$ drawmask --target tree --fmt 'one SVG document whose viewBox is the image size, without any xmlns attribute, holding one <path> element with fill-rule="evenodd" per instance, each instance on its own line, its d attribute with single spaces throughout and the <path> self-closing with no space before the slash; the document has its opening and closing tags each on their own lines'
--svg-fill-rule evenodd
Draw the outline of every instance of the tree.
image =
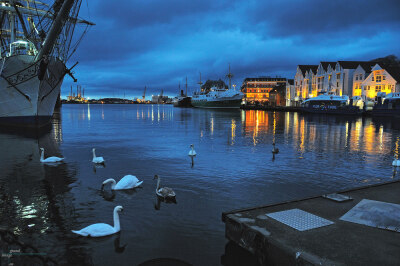
<svg viewBox="0 0 400 266">
<path fill-rule="evenodd" d="M 225 82 L 220 79 L 218 80 L 208 80 L 201 86 L 201 90 L 204 91 L 208 92 L 212 87 L 223 88 L 228 89 L 228 87 L 225 83 Z"/>
</svg>

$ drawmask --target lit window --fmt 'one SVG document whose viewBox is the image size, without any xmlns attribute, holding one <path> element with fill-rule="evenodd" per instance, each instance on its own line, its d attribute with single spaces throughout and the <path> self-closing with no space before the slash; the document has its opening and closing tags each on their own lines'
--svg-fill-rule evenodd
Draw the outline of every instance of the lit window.
<svg viewBox="0 0 400 266">
<path fill-rule="evenodd" d="M 382 80 L 386 80 L 386 76 L 384 74 L 382 77 Z"/>
<path fill-rule="evenodd" d="M 377 75 L 376 78 L 376 82 L 381 82 L 381 77 L 383 76 Z"/>
<path fill-rule="evenodd" d="M 374 81 L 374 76 L 372 76 L 372 81 Z"/>
<path fill-rule="evenodd" d="M 360 74 L 360 80 L 364 79 L 363 78 L 363 74 Z"/>
</svg>

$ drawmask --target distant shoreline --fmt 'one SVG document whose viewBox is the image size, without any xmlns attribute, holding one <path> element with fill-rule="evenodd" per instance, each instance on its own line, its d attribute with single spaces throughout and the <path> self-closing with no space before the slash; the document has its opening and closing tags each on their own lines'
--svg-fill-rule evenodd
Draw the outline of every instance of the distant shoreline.
<svg viewBox="0 0 400 266">
<path fill-rule="evenodd" d="M 62 104 L 73 104 L 71 105 L 78 104 L 138 104 L 143 105 L 160 104 L 164 104 L 169 105 L 173 103 L 138 103 L 134 102 L 130 103 L 123 103 L 125 102 L 119 103 L 114 103 L 110 102 L 112 103 L 106 102 L 103 103 L 99 102 L 62 102 Z"/>
</svg>

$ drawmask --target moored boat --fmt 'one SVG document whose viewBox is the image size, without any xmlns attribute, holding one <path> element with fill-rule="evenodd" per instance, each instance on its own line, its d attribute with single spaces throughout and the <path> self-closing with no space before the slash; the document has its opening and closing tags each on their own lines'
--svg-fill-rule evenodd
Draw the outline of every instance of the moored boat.
<svg viewBox="0 0 400 266">
<path fill-rule="evenodd" d="M 382 97 L 377 97 L 377 102 L 374 106 L 372 110 L 372 115 L 377 116 L 388 116 L 399 117 L 400 115 L 400 93 L 398 92 L 396 93 L 389 93 L 389 94 Z"/>
<path fill-rule="evenodd" d="M 192 104 L 194 107 L 205 108 L 240 108 L 242 101 L 243 96 L 241 92 L 236 91 L 232 89 L 227 90 L 223 88 L 212 87 L 209 91 L 197 93 L 193 94 L 192 99 Z"/>
<path fill-rule="evenodd" d="M 243 95 L 241 92 L 231 88 L 231 79 L 233 76 L 230 72 L 230 65 L 229 67 L 229 72 L 226 76 L 228 77 L 229 81 L 229 88 L 227 89 L 224 87 L 218 87 L 214 86 L 208 90 L 203 89 L 199 92 L 195 92 L 192 97 L 192 106 L 200 108 L 240 108 L 242 101 Z M 201 85 L 201 75 L 199 84 Z"/>
<path fill-rule="evenodd" d="M 363 109 L 359 106 L 351 104 L 348 96 L 344 96 L 330 95 L 324 94 L 319 96 L 308 99 L 303 102 L 301 107 L 302 111 L 309 113 L 326 114 L 332 114 L 353 115 L 360 115 L 363 113 Z"/>
<path fill-rule="evenodd" d="M 182 89 L 181 91 L 180 88 L 180 84 L 179 87 L 180 94 L 174 98 L 172 102 L 174 107 L 192 107 L 191 101 L 191 97 L 189 96 L 187 96 L 187 76 L 186 79 L 186 90 L 184 94 Z"/>
</svg>

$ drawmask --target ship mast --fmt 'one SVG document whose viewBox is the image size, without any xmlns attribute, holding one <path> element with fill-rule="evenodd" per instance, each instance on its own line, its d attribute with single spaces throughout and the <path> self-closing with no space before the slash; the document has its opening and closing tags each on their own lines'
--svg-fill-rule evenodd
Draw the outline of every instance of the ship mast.
<svg viewBox="0 0 400 266">
<path fill-rule="evenodd" d="M 66 21 L 69 16 L 70 11 L 75 1 L 76 0 L 65 0 L 62 5 L 61 9 L 60 9 L 48 34 L 39 53 L 36 60 L 40 60 L 45 54 L 47 56 L 51 51 L 59 35 L 62 28 Z"/>
<path fill-rule="evenodd" d="M 201 71 L 200 74 L 200 79 L 198 83 L 196 83 L 200 85 L 200 92 L 202 90 L 201 87 L 201 86 L 203 83 L 201 81 Z"/>
<path fill-rule="evenodd" d="M 227 75 L 226 76 L 229 80 L 229 89 L 231 89 L 231 80 L 233 76 L 233 75 L 230 71 L 230 63 L 229 65 L 229 71 Z"/>
<path fill-rule="evenodd" d="M 185 87 L 186 89 L 185 93 L 185 97 L 187 97 L 187 75 L 186 77 L 186 82 Z"/>
</svg>

